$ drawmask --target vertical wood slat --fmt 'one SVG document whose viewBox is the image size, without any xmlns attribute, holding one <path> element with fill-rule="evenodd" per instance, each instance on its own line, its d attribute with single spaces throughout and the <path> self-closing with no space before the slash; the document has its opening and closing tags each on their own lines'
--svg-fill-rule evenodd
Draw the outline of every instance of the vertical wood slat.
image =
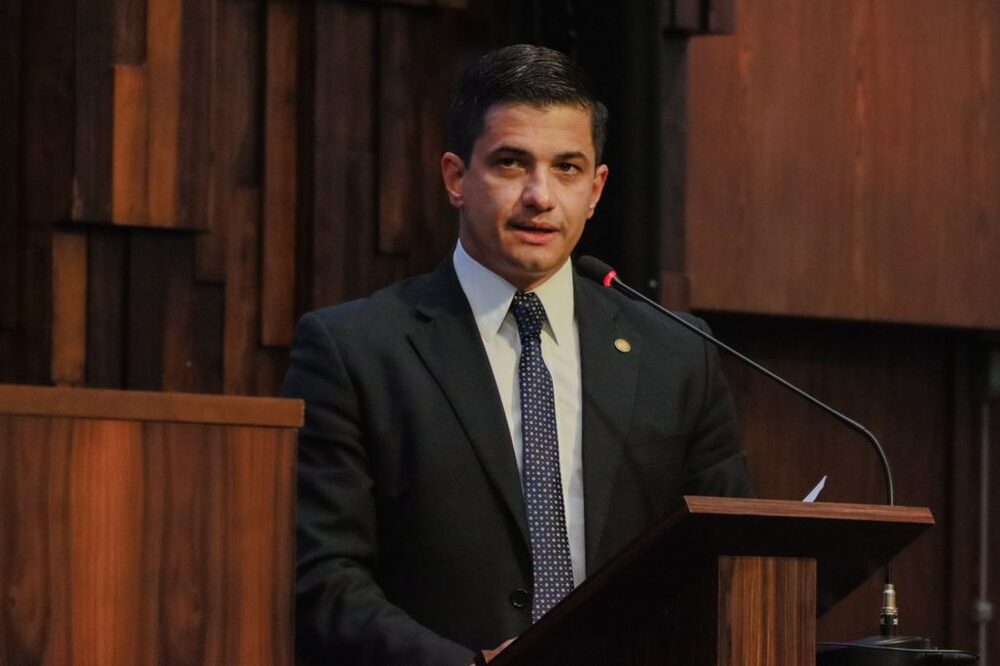
<svg viewBox="0 0 1000 666">
<path fill-rule="evenodd" d="M 20 129 L 20 108 L 18 104 L 4 103 L 0 105 L 0 238 L 5 239 L 0 244 L 0 331 L 13 329 L 17 320 L 17 293 L 19 198 L 18 194 L 20 155 L 19 141 Z M 0 88 L 7 99 L 16 100 L 20 98 L 21 84 L 21 5 L 23 0 L 0 3 L 0 42 L 6 45 L 8 57 L 0 58 Z"/>
<path fill-rule="evenodd" d="M 313 280 L 306 304 L 310 307 L 337 302 L 367 292 L 364 273 L 370 265 L 374 238 L 374 205 L 376 194 L 373 116 L 375 112 L 373 56 L 358 58 L 358 54 L 374 54 L 376 46 L 375 15 L 370 10 L 342 3 L 320 3 L 315 6 L 316 49 L 314 74 L 315 88 L 315 123 L 313 191 L 311 218 L 309 267 Z"/>
<path fill-rule="evenodd" d="M 127 348 L 125 336 L 125 309 L 127 265 L 126 257 L 127 240 L 125 231 L 112 227 L 108 229 L 91 229 L 88 233 L 87 310 L 87 337 L 86 384 L 91 387 L 124 388 L 123 350 Z"/>
<path fill-rule="evenodd" d="M 142 587 L 135 582 L 141 580 L 143 488 L 141 473 L 143 454 L 141 424 L 136 422 L 89 420 L 82 419 L 74 422 L 70 463 L 72 471 L 68 496 L 73 515 L 69 536 L 76 556 L 70 559 L 71 607 L 74 659 L 80 663 L 111 664 L 139 663 L 139 645 L 131 637 L 137 631 L 144 594 Z"/>
<path fill-rule="evenodd" d="M 16 381 L 23 383 L 47 383 L 51 381 L 51 303 L 47 295 L 51 293 L 52 264 L 52 222 L 70 220 L 72 211 L 73 163 L 66 157 L 74 155 L 75 100 L 73 87 L 67 84 L 76 72 L 74 42 L 75 29 L 73 11 L 66 11 L 65 3 L 54 0 L 22 3 L 21 71 L 31 73 L 21 81 L 21 108 L 26 110 L 20 122 L 20 182 L 31 185 L 21 190 L 19 205 L 21 216 L 19 292 L 19 308 L 15 339 L 16 356 L 8 361 L 14 366 Z"/>
<path fill-rule="evenodd" d="M 735 0 L 707 0 L 708 4 L 707 13 L 707 23 L 706 28 L 707 32 L 714 34 L 732 34 L 736 29 Z"/>
<path fill-rule="evenodd" d="M 111 157 L 108 148 L 111 142 L 114 77 L 111 67 L 113 35 L 112 3 L 107 0 L 76 0 L 76 104 L 76 116 L 74 164 L 73 220 L 106 221 L 111 217 Z"/>
<path fill-rule="evenodd" d="M 816 560 L 773 557 L 721 557 L 718 562 L 720 606 L 718 620 L 718 664 L 728 666 L 744 666 L 748 664 L 767 664 L 773 666 L 811 666 L 815 664 L 816 588 Z M 747 608 L 753 608 L 759 612 L 747 613 Z M 801 600 L 809 600 L 812 604 L 802 604 Z"/>
<path fill-rule="evenodd" d="M 703 15 L 703 3 L 709 0 L 672 0 L 673 7 L 671 28 L 675 30 L 686 32 L 695 32 L 700 31 L 703 27 L 702 19 Z"/>
<path fill-rule="evenodd" d="M 76 385 L 84 383 L 86 370 L 87 294 L 87 237 L 85 233 L 56 231 L 52 239 L 52 348 L 51 375 L 53 383 Z"/>
<path fill-rule="evenodd" d="M 256 56 L 262 48 L 259 20 L 261 16 L 254 3 L 221 3 L 218 9 L 218 47 L 215 68 L 217 78 L 214 139 L 216 157 L 213 169 L 214 188 L 212 217 L 215 228 L 198 242 L 211 241 L 203 258 L 210 258 L 224 283 L 223 300 L 221 386 L 225 393 L 254 393 L 258 390 L 255 379 L 258 361 L 259 309 L 261 192 L 259 179 L 260 153 L 258 142 L 260 122 L 258 102 L 261 98 L 263 76 Z M 198 271 L 204 268 L 199 259 Z"/>
<path fill-rule="evenodd" d="M 221 388 L 222 325 L 223 313 L 222 287 L 214 284 L 200 284 L 195 281 L 193 239 L 185 234 L 172 243 L 175 249 L 170 261 L 169 275 L 158 279 L 164 290 L 161 306 L 164 329 L 162 335 L 162 367 L 159 386 L 161 390 L 202 393 L 220 392 Z"/>
<path fill-rule="evenodd" d="M 170 276 L 177 262 L 183 257 L 183 238 L 175 234 L 164 234 L 151 230 L 133 230 L 128 235 L 127 301 L 126 306 L 127 317 L 125 337 L 127 341 L 124 387 L 129 389 L 158 390 L 162 388 L 164 358 L 163 353 L 163 340 L 167 325 L 165 318 L 165 303 L 168 285 L 164 283 L 163 276 Z"/>
<path fill-rule="evenodd" d="M 415 28 L 410 17 L 416 14 L 415 10 L 386 6 L 378 11 L 379 22 L 378 39 L 379 86 L 378 111 L 378 223 L 377 227 L 378 251 L 385 254 L 405 255 L 411 247 L 411 232 L 415 216 L 420 215 L 418 181 L 413 175 L 421 169 L 418 128 L 419 91 L 427 82 L 412 69 L 415 64 L 413 34 Z"/>
<path fill-rule="evenodd" d="M 228 226 L 230 202 L 239 190 L 260 188 L 260 136 L 261 120 L 258 107 L 262 76 L 259 67 L 260 31 L 258 5 L 251 2 L 217 2 L 214 20 L 215 27 L 214 50 L 211 67 L 213 103 L 211 136 L 213 153 L 211 180 L 211 196 L 212 208 L 208 216 L 205 234 L 199 236 L 197 244 L 196 269 L 198 279 L 222 282 L 228 269 L 226 265 L 230 230 Z M 253 225 L 260 221 L 255 214 Z"/>
<path fill-rule="evenodd" d="M 146 66 L 114 65 L 114 112 L 112 150 L 112 220 L 118 224 L 137 226 L 148 224 L 149 142 L 148 76 Z"/>
<path fill-rule="evenodd" d="M 261 342 L 265 345 L 288 345 L 291 341 L 295 301 L 295 277 L 298 164 L 298 55 L 299 3 L 270 2 L 267 9 L 267 60 L 265 103 L 265 128 L 261 286 L 260 299 Z"/>
<path fill-rule="evenodd" d="M 42 663 L 42 654 L 53 663 L 70 663 L 70 582 L 67 569 L 57 570 L 41 564 L 51 562 L 50 554 L 68 552 L 70 543 L 64 530 L 52 529 L 55 525 L 66 524 L 69 449 L 71 440 L 69 419 L 52 419 L 47 423 L 0 414 L 0 431 L 4 436 L 4 446 L 0 447 L 0 518 L 4 547 L 0 551 L 0 590 L 9 601 L 8 610 L 0 619 L 0 662 L 7 664 Z M 49 446 L 38 446 L 43 439 Z"/>
<path fill-rule="evenodd" d="M 181 47 L 182 0 L 147 0 L 147 60 L 149 103 L 148 219 L 151 226 L 174 227 L 178 225 L 178 183 L 179 175 L 178 146 L 180 141 Z"/>
<path fill-rule="evenodd" d="M 182 9 L 179 49 L 179 77 L 178 131 L 176 152 L 177 166 L 177 227 L 201 230 L 208 228 L 211 205 L 211 197 L 213 98 L 213 62 L 216 8 L 219 0 L 180 0 Z"/>
<path fill-rule="evenodd" d="M 147 0 L 114 0 L 114 19 L 113 63 L 117 65 L 139 65 L 145 63 L 146 58 Z"/>
<path fill-rule="evenodd" d="M 433 268 L 454 242 L 456 229 L 448 222 L 456 217 L 443 196 L 438 164 L 444 148 L 444 122 L 452 82 L 448 76 L 457 55 L 454 42 L 457 31 L 457 15 L 453 12 L 427 12 L 385 7 L 379 11 L 378 49 L 379 53 L 378 144 L 378 252 L 391 256 L 380 260 L 390 270 L 372 275 L 375 280 L 386 279 L 392 272 L 391 267 L 416 272 Z"/>
</svg>

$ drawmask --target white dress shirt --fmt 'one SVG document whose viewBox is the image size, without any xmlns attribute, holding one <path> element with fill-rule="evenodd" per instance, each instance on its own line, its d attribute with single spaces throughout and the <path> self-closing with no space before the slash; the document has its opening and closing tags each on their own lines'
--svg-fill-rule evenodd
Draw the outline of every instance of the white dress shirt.
<svg viewBox="0 0 1000 666">
<path fill-rule="evenodd" d="M 552 376 L 554 391 L 563 497 L 574 584 L 579 585 L 585 577 L 585 548 L 582 455 L 582 424 L 579 338 L 574 313 L 573 271 L 568 260 L 554 275 L 534 291 L 544 306 L 547 318 L 541 337 L 542 357 Z M 469 302 L 491 366 L 509 427 L 518 469 L 522 469 L 522 441 L 518 365 L 521 348 L 517 325 L 510 307 L 516 288 L 472 258 L 458 242 L 453 255 L 453 261 L 459 282 Z"/>
</svg>

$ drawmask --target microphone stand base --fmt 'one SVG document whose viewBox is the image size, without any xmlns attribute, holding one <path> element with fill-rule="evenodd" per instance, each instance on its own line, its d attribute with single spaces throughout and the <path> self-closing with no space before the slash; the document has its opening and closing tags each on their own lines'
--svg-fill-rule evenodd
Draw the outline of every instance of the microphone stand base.
<svg viewBox="0 0 1000 666">
<path fill-rule="evenodd" d="M 979 660 L 979 656 L 973 653 L 956 650 L 938 649 L 931 646 L 930 640 L 922 637 L 902 636 L 883 636 L 879 635 L 848 642 L 822 642 L 818 644 L 816 664 L 820 666 L 927 666 L 941 664 L 976 664 Z"/>
</svg>

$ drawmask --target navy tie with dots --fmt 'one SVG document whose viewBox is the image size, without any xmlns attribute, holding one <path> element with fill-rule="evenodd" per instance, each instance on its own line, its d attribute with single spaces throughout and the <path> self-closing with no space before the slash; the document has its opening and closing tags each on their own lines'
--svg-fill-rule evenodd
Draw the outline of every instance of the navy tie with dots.
<svg viewBox="0 0 1000 666">
<path fill-rule="evenodd" d="M 572 569 L 566 527 L 560 468 L 557 429 L 552 378 L 542 358 L 540 333 L 546 316 L 543 306 L 535 293 L 519 293 L 514 296 L 512 310 L 518 326 L 521 348 L 519 364 L 519 381 L 521 402 L 522 460 L 522 483 L 528 523 L 533 573 L 532 622 L 536 621 L 573 589 Z"/>
</svg>

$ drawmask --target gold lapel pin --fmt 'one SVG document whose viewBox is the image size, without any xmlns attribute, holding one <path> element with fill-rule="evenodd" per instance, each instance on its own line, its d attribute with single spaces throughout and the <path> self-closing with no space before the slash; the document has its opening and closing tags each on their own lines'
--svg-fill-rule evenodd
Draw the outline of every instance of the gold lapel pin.
<svg viewBox="0 0 1000 666">
<path fill-rule="evenodd" d="M 623 338 L 619 338 L 614 341 L 614 345 L 617 350 L 623 353 L 627 353 L 631 351 L 631 345 L 628 340 Z"/>
</svg>

